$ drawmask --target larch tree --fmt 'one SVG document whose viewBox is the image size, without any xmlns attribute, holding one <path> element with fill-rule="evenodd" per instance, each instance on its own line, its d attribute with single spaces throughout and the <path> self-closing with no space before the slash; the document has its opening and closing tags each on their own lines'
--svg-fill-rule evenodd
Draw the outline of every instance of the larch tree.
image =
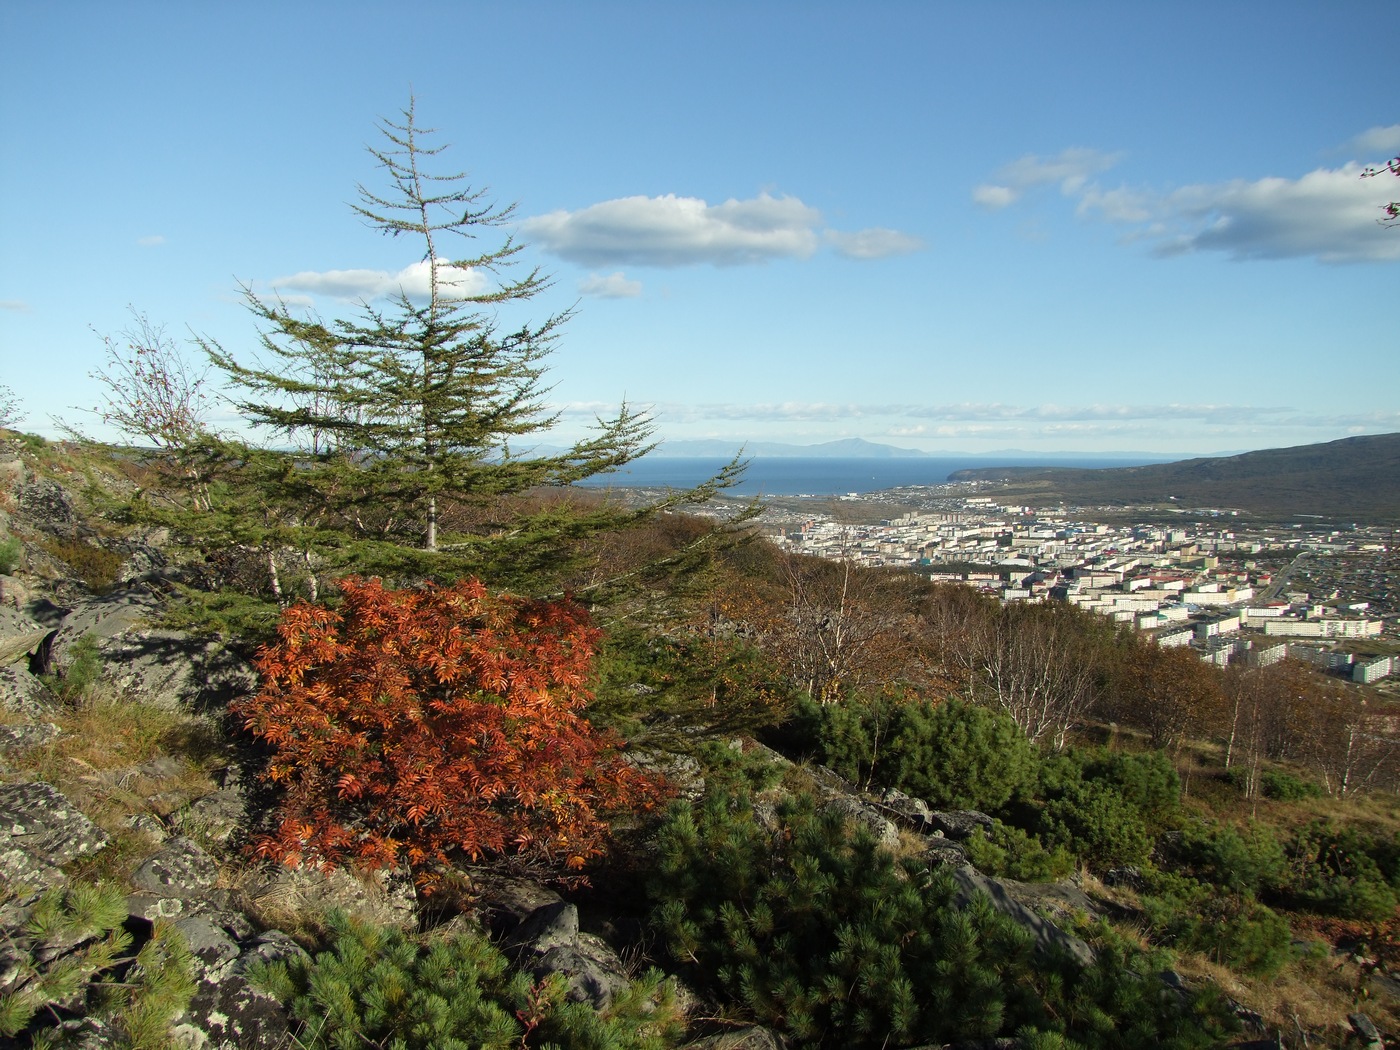
<svg viewBox="0 0 1400 1050">
<path fill-rule="evenodd" d="M 579 540 L 600 530 L 623 527 L 659 510 L 705 498 L 737 477 L 737 464 L 702 486 L 638 511 L 564 501 L 528 504 L 517 498 L 541 487 L 561 487 L 616 468 L 651 450 L 651 420 L 623 404 L 614 418 L 598 420 L 593 434 L 558 455 L 531 454 L 529 444 L 558 420 L 547 406 L 544 363 L 571 312 L 507 328 L 501 317 L 545 291 L 549 280 L 537 269 L 516 272 L 522 247 L 500 229 L 513 219 L 514 205 L 498 206 L 462 173 L 433 170 L 446 147 L 419 124 L 412 99 L 398 121 L 381 121 L 382 145 L 369 150 L 386 178 L 385 190 L 359 186 L 355 214 L 384 235 L 417 243 L 423 287 L 402 287 L 386 306 L 362 302 L 356 317 L 322 320 L 245 289 L 247 305 L 261 323 L 261 352 L 254 362 L 241 361 L 212 340 L 205 348 L 234 391 L 236 406 L 252 425 L 295 457 L 296 470 L 284 472 L 289 507 L 314 508 L 315 529 L 297 528 L 298 512 L 288 514 L 290 542 L 315 545 L 334 560 L 362 571 L 421 577 L 477 574 L 496 582 L 525 587 L 579 549 Z M 493 232 L 499 235 L 491 247 L 478 243 Z M 463 256 L 449 250 L 462 242 L 470 247 Z"/>
</svg>

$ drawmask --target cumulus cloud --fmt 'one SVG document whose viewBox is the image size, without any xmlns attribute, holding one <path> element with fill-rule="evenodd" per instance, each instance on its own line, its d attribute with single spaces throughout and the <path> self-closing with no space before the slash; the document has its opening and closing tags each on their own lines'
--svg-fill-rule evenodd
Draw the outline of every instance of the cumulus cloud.
<svg viewBox="0 0 1400 1050">
<path fill-rule="evenodd" d="M 413 300 L 425 300 L 430 294 L 429 263 L 424 259 L 392 274 L 383 270 L 356 269 L 321 271 L 305 271 L 271 281 L 272 286 L 278 290 L 286 289 L 358 302 L 384 297 L 404 295 Z M 480 271 L 438 263 L 437 274 L 441 294 L 450 299 L 464 299 L 488 292 L 488 282 Z"/>
<path fill-rule="evenodd" d="M 1040 186 L 1058 184 L 1062 193 L 1069 197 L 1079 193 L 1093 176 L 1109 169 L 1119 162 L 1121 154 L 1074 146 L 1050 157 L 1028 154 L 1004 166 L 993 175 L 991 181 L 975 187 L 972 194 L 974 202 L 990 210 L 999 210 L 1017 201 L 1026 191 Z"/>
<path fill-rule="evenodd" d="M 1400 259 L 1400 240 L 1376 223 L 1395 188 L 1376 179 L 1361 179 L 1361 166 L 1350 163 L 1339 169 L 1319 169 L 1297 179 L 1275 178 L 1183 187 L 1161 198 L 1161 220 L 1169 232 L 1157 241 L 1156 251 L 1166 255 L 1203 250 L 1222 251 L 1237 259 L 1272 259 L 1313 256 L 1325 262 L 1379 261 Z"/>
<path fill-rule="evenodd" d="M 640 296 L 642 292 L 642 285 L 640 281 L 628 279 L 620 270 L 609 275 L 591 274 L 579 283 L 579 292 L 584 295 L 606 298 L 630 298 Z"/>
<path fill-rule="evenodd" d="M 1120 155 L 1076 148 L 1052 157 L 1026 156 L 999 170 L 991 181 L 973 190 L 973 201 L 991 210 L 1007 207 L 1038 186 L 1057 185 L 1061 194 L 1074 200 L 1077 216 L 1122 227 L 1127 241 L 1145 241 L 1156 255 L 1169 256 L 1201 251 L 1221 252 L 1235 259 L 1274 259 L 1312 257 L 1328 263 L 1400 260 L 1400 240 L 1378 224 L 1384 206 L 1396 197 L 1396 187 L 1385 179 L 1362 179 L 1363 165 L 1353 162 L 1337 168 L 1320 168 L 1297 178 L 1271 177 L 1185 185 L 1172 190 L 1126 185 L 1105 188 L 1094 177 L 1117 163 Z M 1349 144 L 1369 157 L 1400 149 L 1400 125 L 1372 128 Z"/>
<path fill-rule="evenodd" d="M 814 255 L 825 241 L 844 257 L 863 260 L 906 254 L 922 247 L 920 239 L 893 229 L 877 228 L 848 232 L 824 228 L 820 211 L 795 197 L 761 194 L 755 198 L 712 204 L 702 199 L 671 194 L 656 197 L 634 196 L 605 201 L 574 211 L 560 210 L 525 220 L 521 231 L 527 239 L 553 255 L 586 266 L 634 265 L 661 267 L 749 265 L 779 259 L 805 259 Z"/>
<path fill-rule="evenodd" d="M 854 232 L 826 231 L 825 239 L 833 245 L 838 254 L 849 258 L 863 260 L 884 258 L 915 253 L 925 246 L 920 238 L 892 229 L 876 227 Z"/>
<path fill-rule="evenodd" d="M 138 238 L 137 245 L 144 247 L 153 247 L 163 245 L 167 239 L 162 235 L 154 234 Z"/>
<path fill-rule="evenodd" d="M 629 264 L 671 267 L 699 264 L 731 265 L 810 256 L 817 250 L 820 213 L 794 197 L 775 197 L 765 194 L 747 201 L 731 199 L 715 206 L 697 198 L 668 195 L 657 197 L 634 196 L 602 202 L 573 212 L 557 211 L 525 220 L 523 234 L 551 254 L 585 265 Z"/>
</svg>

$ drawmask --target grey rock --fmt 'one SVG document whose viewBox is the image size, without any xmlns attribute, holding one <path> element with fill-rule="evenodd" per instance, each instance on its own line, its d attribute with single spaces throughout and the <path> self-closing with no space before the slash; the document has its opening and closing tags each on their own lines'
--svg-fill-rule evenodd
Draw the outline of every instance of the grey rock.
<svg viewBox="0 0 1400 1050">
<path fill-rule="evenodd" d="M 503 941 L 503 947 L 509 952 L 519 954 L 523 952 L 543 955 L 555 947 L 575 945 L 579 936 L 579 921 L 576 905 L 561 901 L 541 906 L 533 912 Z"/>
<path fill-rule="evenodd" d="M 173 1042 L 186 1050 L 278 1050 L 295 1045 L 286 1009 L 271 996 L 259 990 L 242 975 L 231 973 L 218 982 L 204 981 L 199 984 L 187 1010 L 172 1028 Z"/>
<path fill-rule="evenodd" d="M 1364 1050 L 1385 1050 L 1385 1043 L 1377 1027 L 1366 1014 L 1357 1012 L 1348 1015 L 1348 1021 L 1354 1033 Z"/>
<path fill-rule="evenodd" d="M 896 825 L 873 807 L 853 797 L 845 795 L 839 795 L 823 803 L 823 809 L 836 812 L 849 821 L 872 832 L 883 846 L 893 846 L 899 842 L 899 831 Z"/>
<path fill-rule="evenodd" d="M 197 962 L 201 979 L 216 981 L 225 976 L 232 964 L 241 954 L 239 947 L 223 928 L 207 918 L 199 916 L 190 916 L 176 921 L 175 927 L 184 938 L 192 955 Z"/>
<path fill-rule="evenodd" d="M 187 833 L 197 833 L 215 842 L 225 843 L 243 828 L 246 822 L 246 800 L 242 790 L 235 787 L 225 788 L 196 800 L 187 807 L 177 812 L 171 822 Z"/>
<path fill-rule="evenodd" d="M 966 849 L 960 844 L 944 837 L 930 837 L 925 840 L 925 849 L 923 855 L 931 866 L 942 865 L 958 866 L 967 864 L 969 860 Z"/>
<path fill-rule="evenodd" d="M 0 666 L 0 709 L 23 715 L 33 719 L 42 719 L 50 713 L 54 698 L 48 687 L 21 662 Z"/>
<path fill-rule="evenodd" d="M 598 1009 L 606 1008 L 614 997 L 628 982 L 624 965 L 615 951 L 601 938 L 580 932 L 577 908 L 572 904 L 562 901 L 541 906 L 502 942 L 503 949 L 538 980 L 552 974 L 563 975 L 566 986 L 566 996 L 570 1001 L 585 1002 Z"/>
<path fill-rule="evenodd" d="M 1137 891 L 1143 890 L 1146 884 L 1140 870 L 1132 865 L 1127 867 L 1113 868 L 1105 872 L 1103 879 L 1105 885 L 1114 888 L 1125 888 Z"/>
<path fill-rule="evenodd" d="M 154 627 L 164 608 L 164 597 L 157 588 L 143 583 L 78 603 L 63 618 L 54 646 L 54 660 L 62 667 L 69 648 L 83 637 L 93 637 L 104 662 L 104 680 L 125 694 L 141 696 L 144 701 L 170 709 L 203 711 L 224 709 L 230 701 L 256 690 L 256 674 L 248 662 L 216 641 Z"/>
<path fill-rule="evenodd" d="M 414 930 L 418 927 L 417 899 L 411 878 L 405 870 L 383 870 L 354 875 L 343 869 L 321 871 L 313 867 L 267 866 L 261 884 L 251 886 L 244 892 L 264 919 L 275 920 L 278 915 L 324 915 L 336 909 L 372 925 Z"/>
<path fill-rule="evenodd" d="M 479 897 L 479 912 L 483 914 L 486 921 L 499 930 L 515 928 L 539 908 L 564 903 L 558 893 L 536 881 L 485 871 L 471 871 L 470 876 L 473 890 Z"/>
<path fill-rule="evenodd" d="M 932 827 L 932 809 L 921 799 L 912 797 L 891 787 L 885 791 L 881 797 L 881 802 L 885 809 L 916 830 L 921 831 Z"/>
<path fill-rule="evenodd" d="M 1043 951 L 1063 951 L 1082 965 L 1091 965 L 1095 957 L 1093 950 L 1084 941 L 1067 933 L 1015 899 L 1008 890 L 1006 882 L 982 874 L 970 867 L 964 866 L 954 870 L 953 877 L 957 887 L 956 902 L 964 908 L 970 904 L 975 894 L 984 894 L 995 908 L 1015 921 L 1031 934 L 1037 947 Z"/>
<path fill-rule="evenodd" d="M 0 849 L 0 879 L 16 889 L 38 892 L 65 884 L 68 879 L 60 868 L 47 862 L 25 849 L 15 846 Z"/>
<path fill-rule="evenodd" d="M 595 1009 L 605 1009 L 611 1004 L 613 997 L 627 987 L 628 980 L 622 962 L 615 952 L 600 939 L 583 934 L 576 944 L 553 948 L 526 965 L 537 980 L 553 974 L 561 975 L 565 981 L 565 998 L 573 1002 L 586 1003 Z"/>
<path fill-rule="evenodd" d="M 108 845 L 108 835 L 74 807 L 66 798 L 50 785 L 38 782 L 0 786 L 0 849 L 20 848 L 49 864 L 61 866 L 83 855 L 96 852 Z"/>
<path fill-rule="evenodd" d="M 53 722 L 38 722 L 28 724 L 0 726 L 0 752 L 19 751 L 48 743 L 60 734 L 60 728 Z"/>
<path fill-rule="evenodd" d="M 50 633 L 48 629 L 36 626 L 19 633 L 0 633 L 0 665 L 7 666 L 20 660 L 21 657 L 28 657 L 35 651 Z"/>
<path fill-rule="evenodd" d="M 139 891 L 145 891 L 158 897 L 190 900 L 205 897 L 218 879 L 218 867 L 214 860 L 196 843 L 185 837 L 176 837 L 167 841 L 158 852 L 138 867 L 131 877 L 132 885 Z"/>
<path fill-rule="evenodd" d="M 930 813 L 930 822 L 933 828 L 944 833 L 947 837 L 957 840 L 966 840 L 979 828 L 989 833 L 994 825 L 993 818 L 980 812 L 969 810 L 960 811 L 934 811 Z"/>
</svg>

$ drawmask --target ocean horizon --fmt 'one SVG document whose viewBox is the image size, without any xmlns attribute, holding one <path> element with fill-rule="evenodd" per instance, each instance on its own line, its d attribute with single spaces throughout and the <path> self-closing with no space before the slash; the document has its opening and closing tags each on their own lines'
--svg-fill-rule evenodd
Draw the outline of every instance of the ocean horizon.
<svg viewBox="0 0 1400 1050">
<path fill-rule="evenodd" d="M 931 457 L 834 458 L 777 456 L 752 456 L 741 480 L 726 492 L 742 496 L 834 496 L 875 492 L 900 487 L 946 484 L 949 474 L 964 469 L 1015 466 L 1047 466 L 1071 468 L 1103 468 L 1141 465 L 1152 461 L 1116 457 L 1050 458 L 1024 457 L 1012 462 L 986 457 L 935 458 Z M 638 488 L 690 488 L 712 477 L 729 462 L 719 457 L 646 457 L 611 473 L 593 476 L 579 484 L 592 487 Z"/>
</svg>

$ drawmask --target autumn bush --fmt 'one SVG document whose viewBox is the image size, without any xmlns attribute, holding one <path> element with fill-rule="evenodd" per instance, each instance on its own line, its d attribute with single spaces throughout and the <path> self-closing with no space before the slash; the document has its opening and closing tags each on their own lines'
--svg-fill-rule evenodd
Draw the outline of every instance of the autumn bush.
<svg viewBox="0 0 1400 1050">
<path fill-rule="evenodd" d="M 374 580 L 342 580 L 339 608 L 300 603 L 285 611 L 273 642 L 258 653 L 261 691 L 233 708 L 248 730 L 273 749 L 265 777 L 283 789 L 276 831 L 258 841 L 258 853 L 290 863 L 356 861 L 373 867 L 408 861 L 422 887 L 431 888 L 439 868 L 453 859 L 515 853 L 535 862 L 577 870 L 603 849 L 609 812 L 650 806 L 660 795 L 659 782 L 624 763 L 617 739 L 595 731 L 582 717 L 597 632 L 577 605 L 490 594 L 478 580 L 393 590 Z"/>
</svg>

